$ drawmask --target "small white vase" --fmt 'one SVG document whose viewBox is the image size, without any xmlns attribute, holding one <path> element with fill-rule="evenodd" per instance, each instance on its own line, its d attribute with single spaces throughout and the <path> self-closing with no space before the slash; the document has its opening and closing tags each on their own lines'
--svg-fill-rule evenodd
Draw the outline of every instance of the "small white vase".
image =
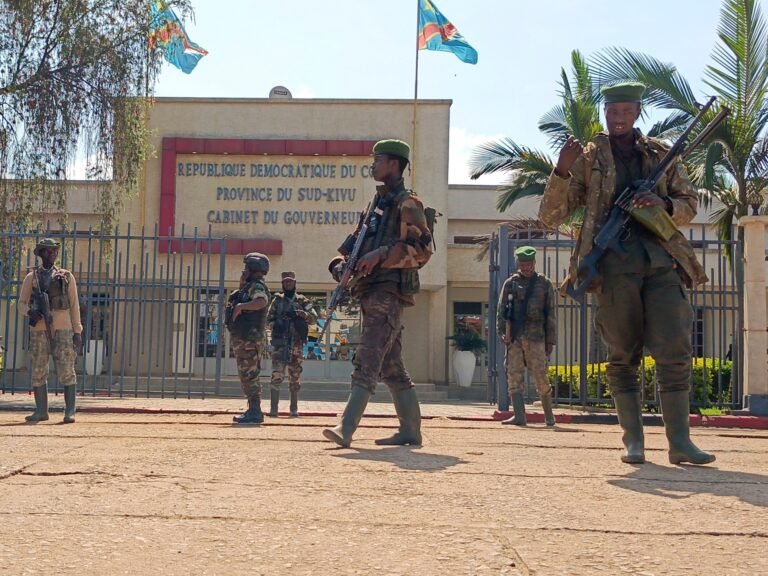
<svg viewBox="0 0 768 576">
<path fill-rule="evenodd" d="M 464 387 L 470 387 L 472 384 L 476 363 L 476 357 L 474 353 L 470 351 L 464 351 L 456 350 L 454 351 L 452 361 L 454 370 L 455 378 L 459 386 Z"/>
</svg>

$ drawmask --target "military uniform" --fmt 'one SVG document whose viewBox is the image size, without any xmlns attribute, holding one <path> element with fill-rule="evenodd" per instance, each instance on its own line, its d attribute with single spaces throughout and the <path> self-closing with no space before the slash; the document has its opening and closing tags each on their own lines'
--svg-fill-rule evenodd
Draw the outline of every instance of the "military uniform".
<svg viewBox="0 0 768 576">
<path fill-rule="evenodd" d="M 377 444 L 421 444 L 420 410 L 413 383 L 402 361 L 402 314 L 405 306 L 412 306 L 419 289 L 418 269 L 428 261 L 432 254 L 431 245 L 432 240 L 422 202 L 407 189 L 401 179 L 392 186 L 378 186 L 375 201 L 380 209 L 361 249 L 361 256 L 379 250 L 380 264 L 367 276 L 356 275 L 350 284 L 351 294 L 359 300 L 362 314 L 362 331 L 353 362 L 354 369 L 351 377 L 352 391 L 339 426 L 324 431 L 325 437 L 343 446 L 348 446 L 369 399 L 379 381 L 383 381 L 390 390 L 400 422 L 399 432 L 389 438 L 377 440 Z M 405 142 L 391 140 L 377 142 L 373 149 L 374 155 L 393 156 L 407 160 L 410 149 Z M 338 257 L 331 262 L 331 268 L 342 259 Z"/>
<path fill-rule="evenodd" d="M 628 462 L 644 462 L 640 388 L 638 369 L 645 347 L 654 358 L 670 448 L 670 461 L 704 463 L 715 459 L 694 447 L 688 436 L 688 395 L 691 377 L 691 333 L 693 314 L 685 289 L 707 281 L 706 276 L 689 243 L 679 230 L 666 242 L 633 220 L 621 244 L 628 254 L 624 259 L 610 250 L 601 260 L 598 269 L 603 278 L 590 287 L 597 299 L 596 327 L 608 349 L 607 374 L 625 436 L 627 451 L 622 459 Z M 555 227 L 562 223 L 578 208 L 585 208 L 584 220 L 571 261 L 569 281 L 576 282 L 576 271 L 580 260 L 590 252 L 595 237 L 610 211 L 615 197 L 638 178 L 646 178 L 663 157 L 668 146 L 633 129 L 634 146 L 629 153 L 618 148 L 606 134 L 600 133 L 587 145 L 565 179 L 553 171 L 540 204 L 539 217 L 545 224 Z M 681 161 L 670 167 L 653 192 L 665 202 L 667 212 L 677 226 L 689 223 L 696 214 L 698 199 Z M 644 87 L 628 84 L 603 89 L 606 103 L 639 102 Z"/>
<path fill-rule="evenodd" d="M 304 347 L 308 336 L 308 326 L 316 324 L 318 317 L 311 300 L 302 294 L 296 293 L 294 288 L 293 293 L 283 292 L 275 294 L 268 311 L 267 322 L 272 328 L 272 351 L 271 404 L 270 416 L 278 416 L 279 391 L 287 370 L 289 380 L 290 402 L 290 414 L 294 417 L 298 415 L 297 410 L 298 391 L 300 390 Z M 282 272 L 282 279 L 295 279 L 295 272 Z"/>
<path fill-rule="evenodd" d="M 36 403 L 36 412 L 27 418 L 28 421 L 48 420 L 47 397 L 47 384 L 49 372 L 49 357 L 53 356 L 57 377 L 64 389 L 65 405 L 65 423 L 74 422 L 77 377 L 75 371 L 75 363 L 77 356 L 74 340 L 82 333 L 83 327 L 81 322 L 79 301 L 76 282 L 71 272 L 54 264 L 49 268 L 38 266 L 24 277 L 19 298 L 21 314 L 29 315 L 33 311 L 42 312 L 36 302 L 35 294 L 38 290 L 47 295 L 50 308 L 50 317 L 36 322 L 34 326 L 30 325 L 29 348 L 31 359 L 31 381 Z M 36 256 L 42 248 L 58 248 L 60 244 L 51 238 L 41 240 L 35 249 Z"/>
<path fill-rule="evenodd" d="M 260 407 L 261 393 L 261 386 L 259 379 L 261 368 L 261 359 L 265 349 L 267 307 L 270 301 L 270 293 L 262 277 L 254 272 L 261 272 L 264 268 L 258 268 L 266 259 L 266 270 L 263 274 L 268 270 L 268 260 L 263 254 L 251 253 L 244 258 L 248 271 L 249 261 L 258 263 L 250 270 L 252 274 L 245 282 L 243 286 L 230 294 L 227 313 L 227 327 L 230 332 L 230 339 L 235 357 L 242 390 L 248 402 L 248 408 L 243 415 L 234 418 L 235 423 L 259 423 L 263 421 L 263 414 Z M 238 304 L 248 304 L 258 300 L 265 300 L 265 306 L 258 310 L 241 312 L 236 320 L 230 321 L 231 311 Z"/>
</svg>

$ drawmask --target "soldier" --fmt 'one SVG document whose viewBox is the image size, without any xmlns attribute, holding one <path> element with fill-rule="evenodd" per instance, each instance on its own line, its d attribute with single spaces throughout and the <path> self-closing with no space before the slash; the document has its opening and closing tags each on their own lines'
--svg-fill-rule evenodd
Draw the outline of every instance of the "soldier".
<svg viewBox="0 0 768 576">
<path fill-rule="evenodd" d="M 644 442 L 638 369 L 645 348 L 654 357 L 671 463 L 707 464 L 715 460 L 715 456 L 702 451 L 692 443 L 689 433 L 689 395 L 692 365 L 691 329 L 693 313 L 685 290 L 707 281 L 706 276 L 689 243 L 679 231 L 666 242 L 633 220 L 621 244 L 627 255 L 621 256 L 609 250 L 600 261 L 599 271 L 603 279 L 590 287 L 597 299 L 596 327 L 608 349 L 607 373 L 626 449 L 621 460 L 630 463 L 644 463 Z M 558 226 L 578 208 L 585 208 L 583 225 L 571 259 L 570 280 L 576 282 L 577 263 L 592 250 L 593 240 L 613 205 L 614 198 L 635 181 L 647 177 L 668 149 L 662 142 L 642 135 L 634 126 L 641 113 L 641 102 L 645 87 L 636 83 L 623 83 L 602 89 L 608 134 L 600 133 L 584 146 L 571 136 L 565 143 L 541 201 L 539 217 L 546 225 Z M 678 226 L 689 223 L 697 213 L 697 198 L 682 161 L 672 166 L 653 192 L 637 193 L 632 201 L 634 208 L 664 209 Z"/>
<path fill-rule="evenodd" d="M 264 418 L 260 405 L 261 389 L 259 378 L 261 367 L 261 357 L 264 351 L 265 332 L 270 293 L 263 279 L 269 271 L 269 259 L 263 254 L 254 252 L 246 255 L 244 259 L 245 266 L 240 278 L 240 287 L 230 294 L 226 310 L 225 323 L 231 335 L 231 342 L 235 354 L 241 386 L 248 403 L 248 408 L 242 415 L 233 417 L 234 424 L 261 424 Z"/>
<path fill-rule="evenodd" d="M 75 423 L 76 376 L 75 369 L 76 356 L 82 352 L 82 327 L 76 282 L 71 272 L 55 265 L 58 255 L 60 243 L 51 238 L 45 238 L 38 242 L 34 251 L 35 256 L 40 258 L 42 263 L 27 274 L 23 281 L 19 299 L 21 313 L 29 316 L 30 332 L 29 348 L 32 362 L 31 379 L 35 401 L 35 411 L 24 419 L 30 422 L 49 420 L 47 389 L 49 366 L 49 355 L 53 356 L 57 377 L 64 388 L 65 410 L 63 423 Z"/>
<path fill-rule="evenodd" d="M 547 277 L 536 273 L 535 248 L 525 245 L 515 251 L 519 269 L 509 277 L 502 286 L 497 309 L 497 329 L 506 347 L 505 359 L 508 387 L 515 415 L 501 423 L 526 426 L 525 408 L 523 394 L 525 369 L 527 368 L 541 399 L 546 425 L 550 427 L 556 425 L 552 410 L 552 395 L 547 373 L 547 361 L 557 341 L 557 324 L 553 285 Z"/>
<path fill-rule="evenodd" d="M 269 309 L 267 320 L 272 332 L 272 374 L 270 387 L 271 401 L 269 416 L 277 418 L 280 389 L 287 368 L 289 379 L 290 403 L 290 417 L 298 417 L 298 393 L 301 387 L 301 377 L 304 345 L 307 341 L 309 325 L 316 325 L 317 317 L 311 300 L 301 294 L 296 293 L 296 276 L 293 271 L 281 272 L 283 292 L 275 294 Z"/>
<path fill-rule="evenodd" d="M 376 440 L 378 445 L 420 445 L 422 440 L 420 429 L 421 413 L 413 383 L 402 362 L 402 314 L 404 306 L 412 306 L 419 288 L 418 269 L 430 259 L 432 238 L 422 203 L 415 195 L 404 187 L 403 173 L 409 161 L 410 146 L 400 140 L 381 140 L 373 148 L 374 158 L 370 173 L 376 182 L 382 182 L 374 199 L 376 211 L 370 211 L 369 232 L 363 244 L 355 273 L 350 285 L 352 296 L 359 298 L 362 315 L 362 331 L 353 362 L 354 369 L 351 378 L 351 392 L 339 426 L 322 431 L 325 437 L 343 447 L 348 447 L 378 381 L 382 381 L 389 387 L 400 423 L 398 432 L 387 438 Z M 338 282 L 344 262 L 343 257 L 335 257 L 328 268 Z"/>
</svg>

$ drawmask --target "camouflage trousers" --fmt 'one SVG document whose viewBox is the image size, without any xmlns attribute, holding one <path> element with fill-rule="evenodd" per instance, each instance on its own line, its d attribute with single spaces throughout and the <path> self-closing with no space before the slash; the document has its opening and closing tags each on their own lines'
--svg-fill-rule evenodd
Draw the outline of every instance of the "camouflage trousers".
<svg viewBox="0 0 768 576">
<path fill-rule="evenodd" d="M 254 340 L 245 339 L 231 334 L 231 342 L 235 355 L 242 390 L 246 398 L 254 400 L 260 400 L 261 396 L 261 386 L 259 381 L 259 377 L 261 369 L 261 357 L 264 350 L 264 339 Z"/>
<path fill-rule="evenodd" d="M 544 341 L 534 341 L 527 338 L 518 338 L 506 347 L 505 363 L 509 394 L 524 393 L 524 378 L 526 367 L 540 397 L 548 396 L 551 389 L 547 373 L 547 358 Z"/>
<path fill-rule="evenodd" d="M 288 373 L 289 383 L 289 390 L 294 390 L 298 391 L 301 387 L 300 379 L 303 371 L 303 343 L 300 342 L 291 349 L 287 363 L 286 360 L 286 350 L 287 346 L 276 346 L 273 351 L 271 358 L 272 366 L 272 372 L 270 385 L 272 389 L 279 390 L 285 376 L 286 368 Z"/>
<path fill-rule="evenodd" d="M 43 386 L 47 384 L 49 372 L 49 356 L 53 356 L 54 363 L 59 383 L 63 386 L 73 385 L 77 383 L 75 368 L 75 363 L 77 355 L 73 343 L 73 330 L 57 330 L 53 335 L 53 341 L 49 344 L 48 336 L 46 331 L 31 331 L 29 347 L 32 365 L 31 372 L 31 382 L 33 387 Z"/>
<path fill-rule="evenodd" d="M 351 377 L 352 385 L 367 389 L 373 393 L 378 382 L 382 381 L 394 392 L 408 389 L 414 386 L 404 366 L 402 358 L 402 321 L 403 303 L 396 295 L 386 292 L 373 292 L 365 293 L 360 299 L 362 318 L 362 327 L 360 339 L 353 361 L 354 370 Z"/>
</svg>

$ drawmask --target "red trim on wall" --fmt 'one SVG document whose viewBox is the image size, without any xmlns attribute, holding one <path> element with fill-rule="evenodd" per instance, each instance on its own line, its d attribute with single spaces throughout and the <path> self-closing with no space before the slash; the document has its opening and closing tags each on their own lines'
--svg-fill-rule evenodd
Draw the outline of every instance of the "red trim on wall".
<svg viewBox="0 0 768 576">
<path fill-rule="evenodd" d="M 162 145 L 159 230 L 162 236 L 175 236 L 176 182 L 176 163 L 178 154 L 265 155 L 370 156 L 375 140 L 319 140 L 245 139 L 178 138 L 163 138 Z M 240 255 L 255 251 L 270 255 L 282 255 L 282 240 L 266 239 L 226 239 L 226 254 Z M 175 252 L 204 252 L 220 253 L 219 243 L 191 239 L 175 240 L 160 242 L 159 249 L 160 253 Z"/>
</svg>

